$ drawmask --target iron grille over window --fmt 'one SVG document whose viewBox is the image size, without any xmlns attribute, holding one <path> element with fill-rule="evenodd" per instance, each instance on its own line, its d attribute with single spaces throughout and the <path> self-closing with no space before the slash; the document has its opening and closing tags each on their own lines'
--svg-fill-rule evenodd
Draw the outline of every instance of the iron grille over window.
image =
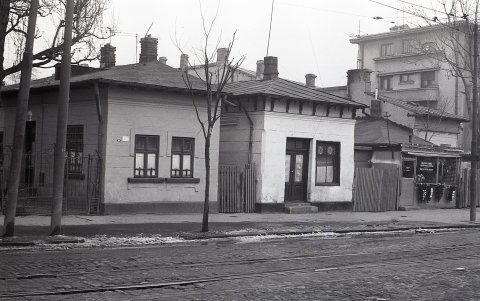
<svg viewBox="0 0 480 301">
<path fill-rule="evenodd" d="M 194 157 L 193 159 L 194 149 L 194 139 L 192 138 L 172 137 L 172 154 L 171 173 L 171 177 L 193 177 L 193 165 Z"/>
<path fill-rule="evenodd" d="M 82 173 L 83 167 L 83 147 L 84 149 L 83 139 L 84 135 L 83 130 L 83 125 L 67 125 L 66 150 L 66 171 L 70 174 L 75 173 L 79 174 Z"/>
<path fill-rule="evenodd" d="M 134 177 L 158 177 L 158 164 L 159 142 L 159 136 L 155 135 L 135 135 L 135 160 Z"/>
<path fill-rule="evenodd" d="M 325 142 L 317 141 L 316 164 L 316 185 L 339 185 L 340 181 L 340 143 L 336 142 Z"/>
</svg>

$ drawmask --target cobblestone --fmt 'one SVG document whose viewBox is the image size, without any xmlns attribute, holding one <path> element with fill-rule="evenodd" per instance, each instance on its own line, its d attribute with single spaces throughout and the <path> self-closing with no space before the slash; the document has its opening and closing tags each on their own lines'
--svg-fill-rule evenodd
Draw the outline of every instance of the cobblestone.
<svg viewBox="0 0 480 301">
<path fill-rule="evenodd" d="M 440 234 L 416 234 L 406 237 L 364 237 L 325 239 L 312 238 L 267 240 L 253 243 L 233 241 L 226 242 L 210 241 L 204 244 L 192 243 L 187 245 L 133 248 L 81 249 L 76 250 L 20 252 L 0 251 L 0 294 L 11 292 L 60 290 L 100 288 L 111 285 L 127 285 L 164 282 L 236 274 L 266 273 L 248 277 L 182 285 L 174 285 L 156 289 L 125 290 L 117 289 L 113 291 L 51 296 L 35 296 L 33 300 L 156 300 L 393 300 L 479 300 L 480 296 L 478 288 L 480 283 L 480 256 L 477 251 L 480 245 L 480 238 L 476 230 Z M 45 277 L 25 277 L 31 275 L 41 275 Z"/>
</svg>

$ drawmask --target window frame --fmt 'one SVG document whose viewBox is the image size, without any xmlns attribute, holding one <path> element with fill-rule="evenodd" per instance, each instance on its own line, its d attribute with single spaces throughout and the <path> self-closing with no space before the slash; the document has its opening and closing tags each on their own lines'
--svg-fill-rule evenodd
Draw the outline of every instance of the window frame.
<svg viewBox="0 0 480 301">
<path fill-rule="evenodd" d="M 84 128 L 85 128 L 83 124 L 77 124 L 75 125 L 67 125 L 66 139 L 65 152 L 66 155 L 65 160 L 65 168 L 66 174 L 70 175 L 74 174 L 75 175 L 83 174 L 83 166 L 84 148 L 85 144 L 84 141 L 85 137 L 84 132 Z M 75 155 L 73 158 L 70 153 L 74 153 Z M 81 129 L 81 131 L 77 131 L 77 129 Z"/>
<path fill-rule="evenodd" d="M 194 172 L 194 167 L 195 145 L 195 138 L 189 137 L 172 137 L 171 156 L 170 178 L 193 178 Z M 190 175 L 184 175 L 183 173 L 185 169 L 183 165 L 184 155 L 190 155 Z M 180 155 L 179 168 L 179 174 L 174 174 L 173 161 L 174 155 Z M 185 141 L 191 141 L 191 151 L 185 151 L 184 149 Z M 174 150 L 175 144 L 174 146 L 175 141 L 181 141 L 181 151 Z"/>
<path fill-rule="evenodd" d="M 437 85 L 437 81 L 436 83 L 437 77 L 436 71 L 432 70 L 430 71 L 424 71 L 420 73 L 420 86 L 421 88 L 425 88 L 436 87 Z M 433 74 L 433 79 L 424 79 L 425 76 L 426 78 L 426 74 Z M 423 84 L 426 82 L 428 84 Z"/>
<path fill-rule="evenodd" d="M 395 44 L 391 43 L 380 44 L 380 56 L 383 57 L 389 57 L 394 55 L 393 46 Z"/>
<path fill-rule="evenodd" d="M 379 85 L 380 90 L 385 91 L 389 91 L 393 90 L 392 85 L 393 76 L 380 76 L 379 79 L 380 82 Z M 387 80 L 387 87 L 384 87 L 384 80 Z"/>
<path fill-rule="evenodd" d="M 413 75 L 413 73 L 403 73 L 405 74 L 400 74 L 399 77 L 399 83 L 402 84 L 407 84 L 414 83 L 414 80 L 412 79 Z M 403 77 L 406 76 L 406 80 L 403 80 L 402 76 Z"/>
<path fill-rule="evenodd" d="M 402 40 L 402 53 L 405 54 L 414 54 L 418 52 L 418 47 L 415 47 L 416 41 L 413 39 L 406 39 Z"/>
<path fill-rule="evenodd" d="M 340 186 L 341 161 L 341 143 L 336 141 L 324 141 L 316 140 L 315 157 L 315 186 Z M 318 176 L 318 167 L 319 157 L 325 157 L 325 162 L 328 157 L 334 157 L 333 172 L 333 178 L 332 182 L 317 182 Z M 336 151 L 334 155 L 318 155 L 318 149 L 320 145 L 329 146 L 334 146 Z"/>
<path fill-rule="evenodd" d="M 139 134 L 135 134 L 134 147 L 134 167 L 133 172 L 134 174 L 134 178 L 158 178 L 159 170 L 158 165 L 159 167 L 159 162 L 160 136 L 158 135 Z M 145 149 L 141 149 L 137 148 L 137 139 L 142 137 L 145 138 L 147 142 L 148 137 L 152 137 L 156 138 L 156 146 L 150 150 L 146 145 Z M 148 167 L 148 154 L 155 154 L 155 175 L 147 175 Z M 143 170 L 143 174 L 137 174 L 137 153 L 143 153 L 143 164 L 144 168 L 138 170 Z"/>
</svg>

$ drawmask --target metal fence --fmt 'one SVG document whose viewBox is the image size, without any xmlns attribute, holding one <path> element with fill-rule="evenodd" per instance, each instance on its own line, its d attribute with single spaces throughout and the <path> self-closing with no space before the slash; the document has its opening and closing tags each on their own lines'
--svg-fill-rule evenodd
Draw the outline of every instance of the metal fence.
<svg viewBox="0 0 480 301">
<path fill-rule="evenodd" d="M 246 164 L 243 170 L 240 167 L 231 165 L 223 165 L 219 166 L 219 190 L 218 194 L 219 202 L 219 213 L 228 213 L 253 212 L 255 211 L 256 189 L 256 168 L 255 164 Z"/>
<path fill-rule="evenodd" d="M 53 171 L 53 152 L 39 153 L 25 154 L 22 159 L 22 164 L 17 205 L 17 215 L 40 214 L 50 214 L 52 205 Z M 94 155 L 87 155 L 74 158 L 66 158 L 63 199 L 63 214 L 90 213 L 98 213 L 99 207 L 99 174 L 100 160 L 98 156 Z M 4 161 L 4 166 L 0 172 L 0 185 L 2 189 L 2 209 L 5 209 L 5 205 L 7 200 L 7 188 L 9 169 L 9 165 L 11 156 L 7 154 Z M 70 162 L 75 162 L 75 168 L 70 168 Z"/>
</svg>

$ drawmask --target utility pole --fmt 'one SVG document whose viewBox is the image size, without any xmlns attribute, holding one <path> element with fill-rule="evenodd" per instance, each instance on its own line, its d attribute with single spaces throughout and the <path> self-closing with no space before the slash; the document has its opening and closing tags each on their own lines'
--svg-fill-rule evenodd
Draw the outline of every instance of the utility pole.
<svg viewBox="0 0 480 301">
<path fill-rule="evenodd" d="M 476 220 L 477 185 L 478 153 L 478 127 L 477 123 L 478 115 L 477 117 L 478 109 L 478 91 L 477 87 L 478 75 L 478 27 L 477 14 L 475 14 L 474 30 L 473 37 L 474 41 L 473 42 L 473 69 L 472 80 L 473 84 L 472 93 L 472 129 L 471 152 L 471 167 L 470 190 L 470 222 L 475 222 Z"/>
<path fill-rule="evenodd" d="M 12 156 L 10 167 L 8 185 L 8 194 L 6 206 L 6 212 L 4 222 L 4 236 L 9 237 L 14 236 L 15 219 L 18 196 L 18 189 L 19 185 L 23 153 L 29 97 L 32 70 L 33 56 L 33 49 L 35 37 L 35 29 L 36 25 L 39 0 L 32 0 L 30 6 L 27 33 L 25 45 L 25 49 L 22 60 L 21 76 L 17 103 Z"/>
<path fill-rule="evenodd" d="M 70 87 L 71 65 L 72 28 L 74 9 L 74 0 L 66 0 L 66 12 L 65 23 L 64 40 L 62 56 L 59 93 L 58 104 L 57 127 L 55 150 L 54 154 L 53 187 L 51 222 L 50 235 L 56 235 L 60 234 L 64 183 L 64 176 L 66 137 L 68 118 L 68 114 Z"/>
</svg>

